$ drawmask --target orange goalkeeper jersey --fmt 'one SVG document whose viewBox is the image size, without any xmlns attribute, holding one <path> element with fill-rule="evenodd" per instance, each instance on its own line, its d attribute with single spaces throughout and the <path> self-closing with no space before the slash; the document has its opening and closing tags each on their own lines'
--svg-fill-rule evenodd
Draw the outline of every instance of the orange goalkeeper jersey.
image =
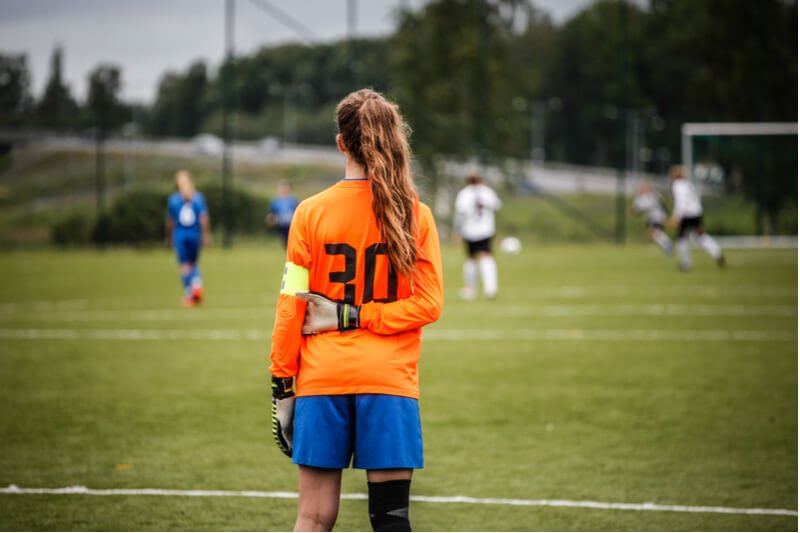
<svg viewBox="0 0 800 533">
<path fill-rule="evenodd" d="M 360 305 L 360 329 L 344 332 L 334 331 L 308 336 L 300 335 L 306 302 L 292 295 L 280 293 L 273 332 L 270 369 L 273 375 L 281 377 L 297 376 L 295 388 L 298 396 L 376 393 L 419 398 L 418 363 L 421 350 L 421 327 L 438 319 L 442 309 L 443 289 L 441 259 L 438 236 L 430 209 L 419 202 L 417 211 L 418 251 L 416 269 L 410 280 L 391 271 L 372 207 L 372 194 L 368 180 L 343 180 L 328 189 L 302 202 L 296 211 L 291 225 L 287 249 L 287 262 L 309 269 L 309 290 L 323 295 L 332 300 Z"/>
</svg>

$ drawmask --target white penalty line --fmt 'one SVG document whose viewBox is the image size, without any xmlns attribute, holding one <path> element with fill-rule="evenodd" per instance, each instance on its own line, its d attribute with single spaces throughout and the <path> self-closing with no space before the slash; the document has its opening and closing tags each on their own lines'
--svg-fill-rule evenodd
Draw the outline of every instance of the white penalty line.
<svg viewBox="0 0 800 533">
<path fill-rule="evenodd" d="M 653 503 L 623 503 L 588 501 L 536 499 L 484 498 L 463 496 L 411 496 L 411 500 L 417 502 L 445 504 L 501 505 L 510 506 L 537 507 L 580 508 L 606 510 L 643 511 L 761 515 L 798 516 L 798 511 L 789 509 L 745 508 L 710 506 L 665 505 Z M 21 495 L 76 495 L 99 496 L 162 496 L 195 497 L 232 497 L 278 499 L 295 499 L 299 496 L 296 492 L 276 491 L 187 490 L 149 489 L 91 489 L 84 486 L 75 486 L 59 488 L 20 488 L 13 484 L 5 488 L 0 488 L 0 494 Z M 346 493 L 341 495 L 342 500 L 367 500 L 367 495 L 363 493 Z"/>
<path fill-rule="evenodd" d="M 579 341 L 691 342 L 797 342 L 796 332 L 760 330 L 652 330 L 574 329 L 512 329 L 508 330 L 490 329 L 457 330 L 433 328 L 424 332 L 423 339 L 433 341 L 499 341 L 503 340 L 536 341 Z M 268 330 L 207 329 L 187 330 L 163 329 L 72 329 L 50 328 L 0 328 L 0 339 L 11 340 L 75 340 L 130 341 L 198 340 L 203 341 L 268 341 L 271 336 Z"/>
</svg>

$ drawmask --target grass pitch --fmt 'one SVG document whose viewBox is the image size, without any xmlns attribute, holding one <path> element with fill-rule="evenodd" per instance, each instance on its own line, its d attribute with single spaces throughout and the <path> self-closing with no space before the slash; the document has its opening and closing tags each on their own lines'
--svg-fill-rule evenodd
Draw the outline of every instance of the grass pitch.
<svg viewBox="0 0 800 533">
<path fill-rule="evenodd" d="M 444 249 L 446 298 L 443 319 L 427 329 L 421 366 L 426 468 L 414 474 L 413 495 L 574 500 L 797 510 L 797 251 L 728 251 L 730 269 L 720 272 L 701 251 L 695 251 L 695 271 L 684 275 L 652 246 L 527 246 L 520 257 L 499 256 L 501 295 L 496 301 L 459 301 L 461 250 L 453 246 Z M 256 490 L 296 491 L 296 470 L 272 443 L 269 428 L 268 341 L 283 258 L 278 246 L 271 244 L 225 251 L 210 248 L 202 259 L 208 299 L 200 309 L 181 309 L 177 269 L 168 251 L 6 252 L 0 263 L 0 486 Z M 272 499 L 0 494 L 0 530 L 288 530 L 294 525 L 295 501 Z M 416 530 L 797 530 L 797 516 L 777 516 L 463 504 L 414 503 L 410 514 Z M 337 530 L 369 530 L 365 501 L 343 500 Z M 346 471 L 343 492 L 365 492 L 363 472 Z"/>
</svg>

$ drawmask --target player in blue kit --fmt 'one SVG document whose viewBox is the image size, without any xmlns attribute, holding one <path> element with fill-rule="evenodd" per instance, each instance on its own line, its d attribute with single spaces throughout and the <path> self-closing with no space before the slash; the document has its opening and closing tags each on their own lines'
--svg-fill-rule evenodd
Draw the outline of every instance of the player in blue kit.
<svg viewBox="0 0 800 533">
<path fill-rule="evenodd" d="M 203 244 L 209 245 L 211 241 L 210 219 L 204 195 L 195 190 L 190 173 L 184 169 L 176 173 L 175 179 L 177 191 L 168 198 L 166 224 L 167 242 L 173 246 L 178 260 L 184 295 L 184 306 L 193 307 L 201 302 L 203 295 L 202 279 L 198 263 L 201 248 Z"/>
<path fill-rule="evenodd" d="M 275 226 L 279 237 L 285 249 L 288 241 L 289 230 L 294 213 L 299 203 L 297 197 L 292 193 L 290 184 L 286 181 L 280 181 L 277 186 L 276 196 L 271 200 L 266 220 L 268 225 Z"/>
</svg>

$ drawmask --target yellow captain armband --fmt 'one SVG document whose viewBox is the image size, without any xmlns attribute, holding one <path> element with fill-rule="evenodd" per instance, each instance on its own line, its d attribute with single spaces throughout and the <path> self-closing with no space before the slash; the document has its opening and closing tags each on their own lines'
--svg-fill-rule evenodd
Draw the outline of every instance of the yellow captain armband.
<svg viewBox="0 0 800 533">
<path fill-rule="evenodd" d="M 295 295 L 298 291 L 309 291 L 309 269 L 295 264 L 291 262 L 286 262 L 280 291 L 281 294 Z"/>
</svg>

